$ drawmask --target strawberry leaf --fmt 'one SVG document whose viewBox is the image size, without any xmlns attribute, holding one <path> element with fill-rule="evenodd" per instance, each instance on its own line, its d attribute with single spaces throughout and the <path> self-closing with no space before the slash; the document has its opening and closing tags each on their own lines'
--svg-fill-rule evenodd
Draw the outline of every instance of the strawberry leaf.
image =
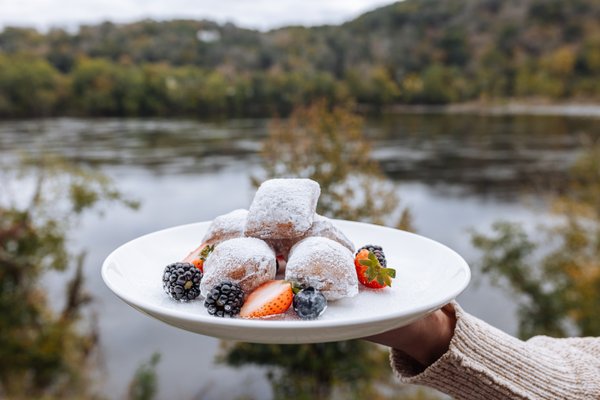
<svg viewBox="0 0 600 400">
<path fill-rule="evenodd" d="M 391 287 L 392 281 L 390 277 L 386 275 L 384 280 L 384 284 Z"/>
<path fill-rule="evenodd" d="M 371 268 L 368 268 L 366 272 L 366 276 L 368 281 L 372 281 L 376 279 L 378 276 L 378 275 L 377 271 Z"/>
<path fill-rule="evenodd" d="M 298 294 L 303 288 L 300 285 L 290 282 L 292 287 L 292 291 L 294 295 Z"/>
<path fill-rule="evenodd" d="M 358 262 L 362 265 L 369 267 L 373 266 L 373 262 L 370 260 L 366 259 L 362 259 Z"/>
<path fill-rule="evenodd" d="M 365 277 L 368 282 L 376 281 L 379 285 L 384 286 L 391 286 L 392 282 L 392 278 L 396 278 L 396 273 L 395 269 L 391 268 L 384 268 L 379 261 L 376 256 L 373 252 L 369 251 L 367 258 L 358 260 L 359 264 L 367 267 L 365 271 L 363 272 Z"/>
<path fill-rule="evenodd" d="M 204 247 L 198 255 L 201 260 L 206 261 L 207 258 L 214 249 L 215 246 L 213 245 L 208 245 Z"/>
</svg>

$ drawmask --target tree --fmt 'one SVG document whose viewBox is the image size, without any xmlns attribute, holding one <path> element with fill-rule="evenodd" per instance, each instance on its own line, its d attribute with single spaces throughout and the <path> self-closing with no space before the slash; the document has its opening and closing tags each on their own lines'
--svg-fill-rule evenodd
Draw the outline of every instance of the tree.
<svg viewBox="0 0 600 400">
<path fill-rule="evenodd" d="M 265 179 L 276 177 L 298 177 L 309 178 L 319 182 L 321 189 L 318 211 L 324 215 L 344 219 L 357 220 L 406 229 L 410 229 L 410 214 L 408 210 L 401 208 L 397 188 L 386 179 L 377 162 L 372 159 L 370 142 L 364 136 L 362 118 L 351 112 L 351 105 L 339 106 L 330 106 L 324 99 L 309 106 L 296 108 L 287 121 L 277 120 L 270 126 L 268 138 L 264 141 L 261 153 L 263 173 L 253 178 L 255 185 Z"/>
<path fill-rule="evenodd" d="M 17 55 L 9 57 L 0 54 L 0 117 L 16 117 L 31 116 L 40 117 L 52 115 L 63 101 L 66 94 L 66 83 L 63 77 L 46 61 L 37 57 L 21 56 Z"/>
<path fill-rule="evenodd" d="M 72 91 L 73 95 L 71 105 L 74 110 L 89 115 L 104 115 L 133 116 L 138 115 L 142 101 L 144 86 L 142 71 L 139 67 L 114 63 L 103 59 L 84 59 L 79 60 L 72 72 Z"/>
<path fill-rule="evenodd" d="M 452 102 L 459 99 L 459 95 L 454 84 L 455 80 L 454 70 L 439 64 L 434 64 L 425 69 L 422 75 L 423 88 L 419 100 L 424 103 L 429 104 L 443 104 Z"/>
<path fill-rule="evenodd" d="M 90 379 L 90 369 L 94 362 L 98 336 L 93 320 L 84 317 L 82 311 L 92 298 L 84 291 L 83 265 L 84 253 L 74 254 L 68 249 L 68 231 L 79 215 L 107 201 L 118 201 L 135 206 L 122 198 L 106 177 L 87 169 L 76 167 L 55 158 L 36 158 L 35 164 L 27 162 L 21 165 L 19 171 L 2 164 L 2 174 L 13 177 L 24 174 L 35 179 L 28 202 L 8 198 L 9 186 L 0 194 L 0 396 L 10 398 L 96 398 Z M 74 269 L 73 276 L 66 288 L 65 303 L 61 311 L 54 312 L 39 281 L 48 270 L 66 272 Z M 18 186 L 20 195 L 27 193 L 26 185 L 22 184 Z"/>
<path fill-rule="evenodd" d="M 160 359 L 160 353 L 154 353 L 148 362 L 140 365 L 136 371 L 132 380 L 129 385 L 128 396 L 128 400 L 150 400 L 155 398 L 158 390 L 156 367 Z"/>
<path fill-rule="evenodd" d="M 320 183 L 322 192 L 319 203 L 319 212 L 330 217 L 351 219 L 391 225 L 409 227 L 409 212 L 399 207 L 399 201 L 394 187 L 386 182 L 378 166 L 371 158 L 370 147 L 362 132 L 362 120 L 350 112 L 348 107 L 329 107 L 326 102 L 320 101 L 310 106 L 297 108 L 288 121 L 278 121 L 270 128 L 269 135 L 263 145 L 263 176 L 254 178 L 256 183 L 266 178 L 281 177 L 301 177 L 314 179 Z M 386 398 L 384 389 L 393 384 L 387 353 L 375 345 L 364 341 L 346 341 L 342 342 L 294 345 L 272 345 L 225 342 L 220 361 L 235 366 L 255 364 L 267 367 L 276 399 L 327 399 L 338 393 L 343 398 L 371 399 Z"/>
<path fill-rule="evenodd" d="M 478 233 L 473 236 L 473 244 L 483 251 L 482 271 L 517 295 L 519 300 L 519 335 L 525 338 L 538 334 L 561 336 L 576 334 L 587 336 L 600 336 L 600 320 L 597 313 L 600 308 L 600 145 L 596 144 L 576 161 L 569 171 L 569 183 L 553 202 L 553 211 L 560 222 L 542 230 L 544 236 L 533 236 L 527 233 L 520 224 L 501 222 L 494 225 L 494 236 L 488 236 Z"/>
</svg>

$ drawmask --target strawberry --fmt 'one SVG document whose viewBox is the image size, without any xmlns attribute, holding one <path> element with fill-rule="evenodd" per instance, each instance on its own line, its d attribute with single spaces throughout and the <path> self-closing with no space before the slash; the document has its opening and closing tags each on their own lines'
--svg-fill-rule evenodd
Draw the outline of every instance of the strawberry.
<svg viewBox="0 0 600 400">
<path fill-rule="evenodd" d="M 208 256 L 214 249 L 214 245 L 205 245 L 203 242 L 200 246 L 190 253 L 184 258 L 183 262 L 187 262 L 192 264 L 198 269 L 203 272 L 203 265 L 206 260 Z"/>
<path fill-rule="evenodd" d="M 366 249 L 362 249 L 357 253 L 354 261 L 358 279 L 360 283 L 370 288 L 379 289 L 383 288 L 387 286 L 391 286 L 392 278 L 395 278 L 396 271 L 394 269 L 383 267 L 374 253 Z"/>
<path fill-rule="evenodd" d="M 291 283 L 283 280 L 272 280 L 266 282 L 253 291 L 246 300 L 240 311 L 240 316 L 246 318 L 257 318 L 284 313 L 288 310 L 293 300 L 293 293 Z"/>
</svg>

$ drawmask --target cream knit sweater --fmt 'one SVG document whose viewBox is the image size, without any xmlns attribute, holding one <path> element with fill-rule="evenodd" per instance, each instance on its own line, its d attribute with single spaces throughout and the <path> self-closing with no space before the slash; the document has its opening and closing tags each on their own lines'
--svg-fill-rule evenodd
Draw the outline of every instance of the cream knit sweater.
<svg viewBox="0 0 600 400">
<path fill-rule="evenodd" d="M 505 333 L 468 314 L 455 304 L 457 321 L 454 335 L 448 351 L 439 359 L 424 370 L 409 357 L 397 349 L 391 351 L 392 366 L 402 382 L 432 387 L 450 395 L 457 399 L 493 400 L 500 399 L 574 399 L 600 399 L 600 338 L 572 338 L 560 339 L 538 336 L 524 342 Z"/>
</svg>

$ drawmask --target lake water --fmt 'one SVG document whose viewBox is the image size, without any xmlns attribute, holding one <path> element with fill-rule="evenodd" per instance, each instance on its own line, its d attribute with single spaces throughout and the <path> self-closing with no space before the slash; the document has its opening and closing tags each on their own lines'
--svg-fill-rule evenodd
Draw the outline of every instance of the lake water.
<svg viewBox="0 0 600 400">
<path fill-rule="evenodd" d="M 0 158 L 8 162 L 22 154 L 56 153 L 76 162 L 94 166 L 113 179 L 120 191 L 142 203 L 138 211 L 112 206 L 102 215 L 88 214 L 72 235 L 72 249 L 87 249 L 86 275 L 88 288 L 95 298 L 92 310 L 97 314 L 102 344 L 103 372 L 98 388 L 110 398 L 123 398 L 136 367 L 155 351 L 163 355 L 159 367 L 161 398 L 233 399 L 243 394 L 268 399 L 270 390 L 261 370 L 254 368 L 232 369 L 213 363 L 220 341 L 173 328 L 143 315 L 118 300 L 103 284 L 99 272 L 103 260 L 115 247 L 140 235 L 176 225 L 211 219 L 235 208 L 248 207 L 254 192 L 249 177 L 260 168 L 260 141 L 267 134 L 268 120 L 237 120 L 210 122 L 140 119 L 65 119 L 0 122 Z M 488 231 L 492 222 L 500 219 L 523 222 L 530 230 L 551 218 L 543 207 L 547 189 L 559 185 L 566 169 L 585 148 L 590 138 L 600 137 L 599 119 L 587 118 L 514 115 L 502 116 L 424 114 L 405 114 L 378 117 L 367 122 L 366 129 L 374 144 L 374 155 L 390 179 L 396 183 L 403 203 L 412 211 L 417 232 L 441 242 L 456 250 L 474 266 L 479 255 L 470 245 L 469 229 Z M 515 303 L 511 296 L 491 286 L 474 268 L 474 282 L 458 300 L 468 311 L 512 334 L 516 332 Z M 65 276 L 53 273 L 43 281 L 52 298 L 60 299 Z"/>
</svg>

